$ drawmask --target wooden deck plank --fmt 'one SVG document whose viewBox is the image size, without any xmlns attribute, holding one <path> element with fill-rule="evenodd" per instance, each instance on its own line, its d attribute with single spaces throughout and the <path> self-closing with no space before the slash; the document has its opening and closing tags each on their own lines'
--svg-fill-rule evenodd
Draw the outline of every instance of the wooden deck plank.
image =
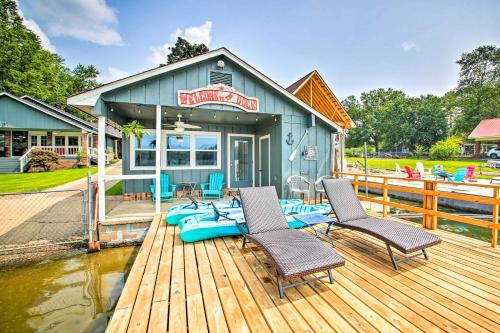
<svg viewBox="0 0 500 333">
<path fill-rule="evenodd" d="M 190 332 L 199 332 L 201 333 L 208 332 L 205 311 L 198 273 L 196 258 L 195 254 L 194 245 L 187 242 L 184 246 L 185 274 L 186 282 L 186 303 L 187 309 L 188 327 Z"/>
<path fill-rule="evenodd" d="M 149 322 L 148 330 L 152 332 L 166 332 L 168 325 L 169 298 L 170 290 L 173 247 L 175 230 L 175 226 L 167 226 L 160 261 L 160 265 L 158 271 L 153 298 L 153 302 L 151 310 L 151 316 Z"/>
<path fill-rule="evenodd" d="M 228 326 L 231 332 L 250 332 L 250 330 L 238 302 L 234 292 L 230 284 L 214 243 L 210 240 L 208 241 L 204 241 L 206 251 L 211 268 L 213 277 L 217 288 Z"/>
<path fill-rule="evenodd" d="M 196 256 L 198 264 L 198 269 L 202 294 L 205 307 L 207 309 L 206 313 L 207 325 L 210 332 L 218 332 L 225 333 L 229 332 L 228 325 L 224 316 L 224 312 L 219 297 L 208 259 L 203 242 L 198 242 L 194 244 Z M 238 330 L 235 326 L 233 330 Z"/>
<path fill-rule="evenodd" d="M 171 285 L 170 298 L 170 305 L 168 321 L 168 332 L 172 333 L 177 332 L 183 333 L 187 332 L 186 296 L 185 289 L 184 251 L 184 243 L 178 236 L 174 238 Z"/>
<path fill-rule="evenodd" d="M 284 299 L 278 298 L 274 272 L 267 256 L 255 246 L 241 250 L 241 238 L 227 238 L 194 243 L 183 243 L 178 236 L 179 227 L 163 225 L 161 215 L 156 215 L 133 265 L 112 318 L 107 328 L 107 332 L 186 332 L 332 332 L 397 332 L 401 331 L 448 332 L 500 332 L 500 251 L 489 248 L 489 244 L 440 230 L 432 231 L 444 239 L 440 245 L 429 249 L 430 261 L 416 260 L 402 263 L 399 271 L 393 271 L 384 243 L 361 233 L 345 230 L 335 230 L 332 234 L 337 241 L 337 252 L 346 257 L 346 266 L 334 270 L 335 283 L 331 285 L 325 280 L 287 289 Z"/>
<path fill-rule="evenodd" d="M 285 332 L 293 332 L 281 313 L 275 306 L 267 293 L 251 270 L 244 264 L 243 265 L 244 260 L 234 244 L 231 242 L 230 238 L 226 238 L 225 240 L 221 239 L 217 242 L 219 249 L 226 248 L 228 252 L 226 252 L 229 258 L 225 258 L 227 261 L 228 272 L 231 276 L 237 269 L 240 275 L 247 286 L 252 298 L 255 299 L 256 306 L 258 306 L 266 321 L 272 331 Z"/>
<path fill-rule="evenodd" d="M 482 309 L 458 294 L 453 293 L 435 284 L 434 282 L 426 280 L 413 273 L 414 269 L 403 273 L 394 271 L 390 265 L 388 257 L 385 253 L 381 254 L 382 251 L 376 251 L 366 254 L 359 250 L 359 237 L 344 236 L 342 241 L 337 244 L 346 246 L 341 248 L 344 253 L 348 253 L 353 256 L 355 264 L 362 267 L 366 270 L 375 275 L 381 277 L 384 272 L 389 278 L 389 282 L 401 289 L 410 297 L 418 301 L 423 305 L 442 315 L 453 322 L 455 326 L 450 326 L 450 329 L 455 329 L 457 325 L 471 331 L 484 331 L 484 329 L 476 324 L 477 321 L 483 321 L 483 310 L 487 313 L 486 319 L 495 313 L 487 309 Z M 482 325 L 487 326 L 491 323 L 487 320 Z M 468 320 L 467 318 L 475 318 L 475 321 Z M 443 319 L 439 319 L 440 324 Z"/>
</svg>

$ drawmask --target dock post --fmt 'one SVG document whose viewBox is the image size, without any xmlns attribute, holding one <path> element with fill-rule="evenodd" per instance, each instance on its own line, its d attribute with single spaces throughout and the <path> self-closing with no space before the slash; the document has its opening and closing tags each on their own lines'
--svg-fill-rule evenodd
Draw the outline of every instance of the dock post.
<svg viewBox="0 0 500 333">
<path fill-rule="evenodd" d="M 495 247 L 497 246 L 498 238 L 498 231 L 497 227 L 499 222 L 499 204 L 493 204 L 492 211 L 492 218 L 493 226 L 492 230 L 491 247 Z M 500 190 L 498 187 L 493 189 L 493 198 L 498 199 L 500 199 Z"/>
<path fill-rule="evenodd" d="M 388 198 L 388 187 L 387 189 L 388 183 L 388 178 L 386 177 L 384 177 L 383 182 L 384 186 L 383 187 L 383 199 L 384 203 L 382 208 L 383 217 L 386 217 L 388 214 L 387 210 L 388 206 L 385 203 L 387 202 Z"/>
<path fill-rule="evenodd" d="M 435 181 L 425 180 L 424 183 L 423 206 L 423 209 L 437 213 L 438 203 L 438 198 L 435 193 L 437 190 L 437 182 Z M 427 214 L 425 211 L 422 216 L 422 226 L 427 229 L 431 229 L 433 230 L 437 229 L 437 216 L 435 215 Z M 427 194 L 428 190 L 434 192 L 433 194 Z"/>
</svg>

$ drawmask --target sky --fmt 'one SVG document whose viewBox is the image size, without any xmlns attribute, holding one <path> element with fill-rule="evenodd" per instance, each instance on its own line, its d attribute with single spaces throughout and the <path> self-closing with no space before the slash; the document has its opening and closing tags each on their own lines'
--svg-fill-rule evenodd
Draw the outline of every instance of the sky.
<svg viewBox="0 0 500 333">
<path fill-rule="evenodd" d="M 25 25 L 40 36 L 43 47 L 62 56 L 71 69 L 79 63 L 95 65 L 100 72 L 99 81 L 104 83 L 155 67 L 165 61 L 169 46 L 174 44 L 178 35 L 193 43 L 206 43 L 210 49 L 225 47 L 284 87 L 289 85 L 312 70 L 317 69 L 340 100 L 372 89 L 385 88 L 401 89 L 412 97 L 422 94 L 441 95 L 455 87 L 459 69 L 456 61 L 463 52 L 468 52 L 481 45 L 500 45 L 500 1 L 473 0 L 469 1 L 455 0 L 428 1 L 424 0 L 336 1 L 255 1 L 222 0 L 209 2 L 184 0 L 180 1 L 157 0 L 141 1 L 108 0 L 18 0 Z"/>
</svg>

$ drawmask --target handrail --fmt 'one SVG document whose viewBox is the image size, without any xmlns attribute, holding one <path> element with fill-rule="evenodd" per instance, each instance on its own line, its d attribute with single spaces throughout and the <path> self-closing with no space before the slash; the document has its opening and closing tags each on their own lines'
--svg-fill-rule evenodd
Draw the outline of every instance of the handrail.
<svg viewBox="0 0 500 333">
<path fill-rule="evenodd" d="M 491 246 L 496 247 L 498 239 L 498 232 L 500 229 L 499 219 L 500 195 L 500 185 L 488 184 L 480 184 L 460 183 L 460 186 L 474 187 L 479 188 L 492 189 L 492 196 L 482 196 L 464 193 L 456 193 L 438 190 L 438 185 L 445 184 L 457 185 L 457 183 L 428 179 L 412 179 L 390 176 L 342 172 L 333 172 L 332 175 L 337 177 L 342 176 L 354 177 L 353 182 L 354 189 L 360 200 L 381 204 L 383 216 L 388 216 L 387 207 L 391 207 L 398 208 L 414 212 L 422 213 L 422 226 L 429 229 L 436 229 L 438 223 L 437 218 L 440 217 L 455 221 L 478 226 L 491 229 L 492 234 L 491 239 Z M 438 206 L 438 199 L 439 197 L 484 204 L 492 205 L 492 217 L 491 222 L 480 219 L 439 211 Z M 423 196 L 422 207 L 415 206 L 389 201 L 389 190 L 415 194 L 420 194 Z M 383 199 L 373 198 L 358 194 L 359 186 L 382 189 L 383 191 Z M 401 185 L 389 184 L 389 180 L 396 180 L 402 182 L 418 182 L 423 183 L 423 188 L 418 188 Z M 382 182 L 361 181 L 358 177 L 367 177 L 381 179 Z"/>
<path fill-rule="evenodd" d="M 27 164 L 29 161 L 28 156 L 31 152 L 32 150 L 36 148 L 36 146 L 33 146 L 29 149 L 28 149 L 26 153 L 22 155 L 19 159 L 20 167 L 20 173 L 22 173 L 24 172 L 24 168 Z"/>
</svg>

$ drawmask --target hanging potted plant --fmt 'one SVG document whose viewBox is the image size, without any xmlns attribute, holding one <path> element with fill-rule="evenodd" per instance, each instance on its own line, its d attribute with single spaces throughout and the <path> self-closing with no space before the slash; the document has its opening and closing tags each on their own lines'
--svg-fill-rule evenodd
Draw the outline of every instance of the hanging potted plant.
<svg viewBox="0 0 500 333">
<path fill-rule="evenodd" d="M 128 140 L 132 134 L 138 139 L 141 139 L 143 135 L 147 135 L 148 133 L 144 128 L 144 126 L 139 123 L 138 120 L 134 120 L 122 126 L 122 132 Z"/>
</svg>

